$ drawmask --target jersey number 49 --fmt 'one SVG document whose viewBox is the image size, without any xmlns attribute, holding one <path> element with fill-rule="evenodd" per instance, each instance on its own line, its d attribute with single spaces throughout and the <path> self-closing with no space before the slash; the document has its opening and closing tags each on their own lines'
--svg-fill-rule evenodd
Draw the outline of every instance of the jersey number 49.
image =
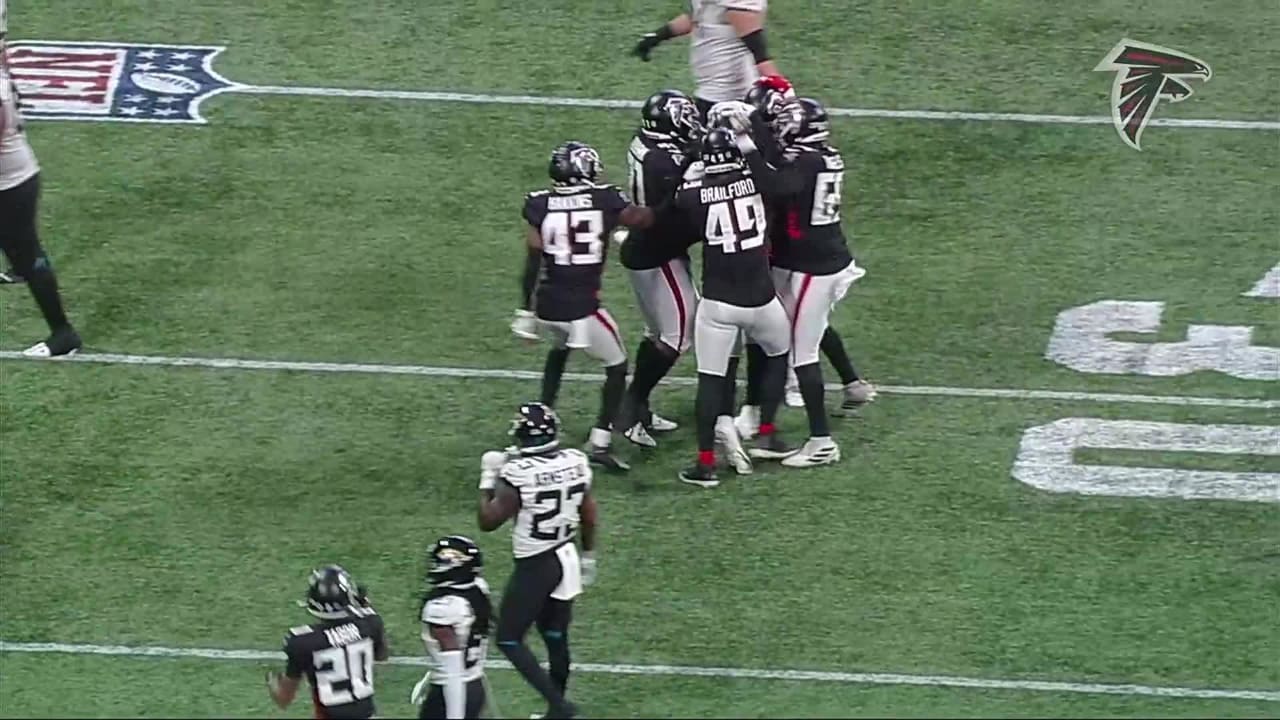
<svg viewBox="0 0 1280 720">
<path fill-rule="evenodd" d="M 763 245 L 766 228 L 765 209 L 761 196 L 757 194 L 736 199 L 732 202 L 718 202 L 707 207 L 707 216 L 705 234 L 708 243 L 721 248 L 723 253 L 734 253 L 740 250 L 748 250 Z"/>
</svg>

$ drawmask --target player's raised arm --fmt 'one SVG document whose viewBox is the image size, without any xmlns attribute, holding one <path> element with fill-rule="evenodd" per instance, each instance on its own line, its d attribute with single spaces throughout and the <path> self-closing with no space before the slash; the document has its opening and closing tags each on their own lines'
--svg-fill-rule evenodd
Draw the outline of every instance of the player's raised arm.
<svg viewBox="0 0 1280 720">
<path fill-rule="evenodd" d="M 506 461 L 506 454 L 496 451 L 489 451 L 482 455 L 479 504 L 477 514 L 478 525 L 483 532 L 490 532 L 500 527 L 518 512 L 520 505 L 520 497 L 516 490 L 507 482 L 499 482 L 501 470 Z"/>
<path fill-rule="evenodd" d="M 631 52 L 647 63 L 650 59 L 650 54 L 652 50 L 662 43 L 673 38 L 689 34 L 693 29 L 693 22 L 688 14 L 681 14 L 663 25 L 655 31 L 644 34 Z"/>
</svg>

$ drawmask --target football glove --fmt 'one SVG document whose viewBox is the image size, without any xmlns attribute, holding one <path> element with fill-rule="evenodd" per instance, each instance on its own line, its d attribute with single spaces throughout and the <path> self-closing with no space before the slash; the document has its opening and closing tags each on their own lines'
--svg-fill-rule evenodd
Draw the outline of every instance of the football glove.
<svg viewBox="0 0 1280 720">
<path fill-rule="evenodd" d="M 643 35 L 632 50 L 632 54 L 638 57 L 645 62 L 650 62 L 650 52 L 664 41 L 656 32 L 650 32 Z"/>
<path fill-rule="evenodd" d="M 492 490 L 496 485 L 497 478 L 500 471 L 507 459 L 507 454 L 497 451 L 487 451 L 482 455 L 481 464 L 481 471 L 479 485 L 479 490 Z"/>
<path fill-rule="evenodd" d="M 595 582 L 597 575 L 597 563 L 593 552 L 584 552 L 581 558 L 581 570 L 582 582 L 584 586 L 591 586 Z"/>
<path fill-rule="evenodd" d="M 759 78 L 756 82 L 758 84 L 776 91 L 782 94 L 785 99 L 796 99 L 796 93 L 790 81 L 786 78 L 780 75 L 769 75 Z"/>
<path fill-rule="evenodd" d="M 511 324 L 511 331 L 518 337 L 528 340 L 537 340 L 538 336 L 535 316 L 533 312 L 526 310 L 516 309 L 515 316 Z"/>
<path fill-rule="evenodd" d="M 429 670 L 415 685 L 412 690 L 410 700 L 411 704 L 418 706 L 424 702 L 430 690 L 430 683 L 431 673 Z"/>
</svg>

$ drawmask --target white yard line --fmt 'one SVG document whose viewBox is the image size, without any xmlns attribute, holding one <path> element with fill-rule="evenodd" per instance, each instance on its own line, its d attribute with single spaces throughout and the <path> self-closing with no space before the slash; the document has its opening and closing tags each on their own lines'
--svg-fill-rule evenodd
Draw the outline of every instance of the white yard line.
<svg viewBox="0 0 1280 720">
<path fill-rule="evenodd" d="M 384 89 L 356 89 L 324 87 L 252 85 L 236 85 L 228 91 L 255 94 L 449 102 L 480 104 L 527 105 L 549 107 L 578 107 L 602 109 L 639 109 L 643 102 L 635 100 L 473 93 Z M 849 108 L 829 108 L 828 114 L 845 117 L 888 119 L 1034 123 L 1047 124 L 1109 125 L 1114 121 L 1108 116 L 1084 116 L 1045 114 Z M 1280 121 L 1156 118 L 1149 121 L 1148 126 L 1221 129 L 1266 130 L 1280 130 Z"/>
<path fill-rule="evenodd" d="M 908 686 L 922 686 L 1134 696 L 1150 696 L 1171 698 L 1249 700 L 1280 702 L 1280 691 L 1196 688 L 1164 686 L 994 679 L 957 676 L 713 667 L 674 665 L 649 665 L 594 663 L 575 663 L 573 667 L 577 672 L 642 676 L 670 676 Z M 284 659 L 283 653 L 269 651 L 82 644 L 14 642 L 0 641 L 0 652 L 207 659 L 213 660 L 280 661 Z M 395 656 L 388 660 L 388 664 L 419 667 L 427 664 L 423 657 Z M 505 662 L 490 660 L 489 666 L 510 671 L 511 666 Z"/>
<path fill-rule="evenodd" d="M 96 353 L 82 353 L 55 361 L 33 360 L 16 351 L 0 351 L 0 360 L 26 360 L 32 362 L 68 362 L 142 366 L 191 367 L 238 370 L 263 370 L 361 374 L 404 375 L 472 379 L 538 380 L 542 376 L 539 371 L 410 365 L 288 361 Z M 1280 409 L 1280 400 L 1214 397 L 1173 396 L 1023 389 L 898 385 L 881 385 L 877 388 L 885 394 L 1027 400 L 1070 401 L 1264 409 Z M 599 382 L 605 378 L 602 374 L 566 373 L 563 379 L 571 381 Z M 668 384 L 690 386 L 697 383 L 693 377 L 670 377 L 663 381 Z M 839 385 L 831 384 L 828 389 L 838 389 Z"/>
</svg>

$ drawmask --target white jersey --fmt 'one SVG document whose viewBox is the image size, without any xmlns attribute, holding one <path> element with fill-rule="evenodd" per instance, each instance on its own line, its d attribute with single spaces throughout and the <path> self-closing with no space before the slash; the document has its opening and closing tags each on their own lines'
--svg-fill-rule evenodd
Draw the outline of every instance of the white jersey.
<svg viewBox="0 0 1280 720">
<path fill-rule="evenodd" d="M 39 167 L 34 154 L 26 138 L 23 119 L 18 109 L 16 89 L 8 69 L 7 50 L 3 38 L 7 29 L 7 9 L 5 0 L 0 0 L 0 191 L 7 190 L 24 182 L 39 172 Z"/>
<path fill-rule="evenodd" d="M 530 557 L 556 548 L 574 539 L 580 524 L 580 507 L 591 485 L 592 473 L 587 456 L 577 449 L 564 449 L 552 453 L 515 458 L 507 462 L 500 471 L 499 477 L 516 489 L 520 496 L 521 506 L 512 531 L 513 552 L 516 558 Z"/>
<path fill-rule="evenodd" d="M 464 683 L 483 677 L 486 657 L 491 611 L 489 599 L 489 587 L 484 579 L 477 578 L 474 585 L 463 588 L 439 587 L 423 606 L 421 619 L 423 624 L 421 635 L 427 650 L 432 684 L 443 685 L 445 680 L 443 670 L 442 649 L 430 631 L 429 625 L 450 626 L 464 651 Z"/>
<path fill-rule="evenodd" d="M 692 72 L 696 83 L 695 96 L 711 102 L 743 99 L 753 83 L 759 76 L 753 56 L 728 20 L 727 11 L 732 10 L 766 12 L 767 0 L 690 0 L 691 8 L 690 16 L 694 24 L 690 47 Z"/>
</svg>

